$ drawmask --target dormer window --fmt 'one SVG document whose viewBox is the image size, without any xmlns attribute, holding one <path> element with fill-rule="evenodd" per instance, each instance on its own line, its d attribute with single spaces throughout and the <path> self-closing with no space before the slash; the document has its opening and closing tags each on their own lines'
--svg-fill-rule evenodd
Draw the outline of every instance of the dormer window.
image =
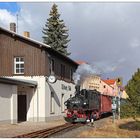
<svg viewBox="0 0 140 140">
<path fill-rule="evenodd" d="M 24 57 L 15 57 L 14 60 L 14 74 L 24 74 Z"/>
</svg>

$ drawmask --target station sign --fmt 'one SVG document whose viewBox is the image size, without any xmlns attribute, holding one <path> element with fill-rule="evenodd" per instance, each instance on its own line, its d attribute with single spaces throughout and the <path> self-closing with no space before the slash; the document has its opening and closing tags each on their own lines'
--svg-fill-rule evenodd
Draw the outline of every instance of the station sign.
<svg viewBox="0 0 140 140">
<path fill-rule="evenodd" d="M 61 88 L 62 90 L 71 91 L 71 86 L 67 85 L 69 86 L 62 84 L 61 83 Z"/>
<path fill-rule="evenodd" d="M 122 77 L 118 77 L 117 79 L 116 77 L 117 86 L 122 86 L 123 82 Z"/>
<path fill-rule="evenodd" d="M 112 110 L 116 110 L 117 109 L 117 105 L 116 104 L 112 104 Z"/>
</svg>

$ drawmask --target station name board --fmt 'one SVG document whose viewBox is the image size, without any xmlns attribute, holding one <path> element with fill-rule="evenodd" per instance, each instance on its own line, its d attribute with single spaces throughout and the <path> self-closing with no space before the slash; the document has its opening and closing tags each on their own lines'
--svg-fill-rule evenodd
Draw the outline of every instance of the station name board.
<svg viewBox="0 0 140 140">
<path fill-rule="evenodd" d="M 61 84 L 61 86 L 62 90 L 71 91 L 71 86 L 67 86 L 63 84 Z"/>
</svg>

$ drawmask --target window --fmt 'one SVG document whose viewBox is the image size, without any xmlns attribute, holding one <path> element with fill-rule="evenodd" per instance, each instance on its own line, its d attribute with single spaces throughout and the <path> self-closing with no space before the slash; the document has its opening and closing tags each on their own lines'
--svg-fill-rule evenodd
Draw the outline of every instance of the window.
<svg viewBox="0 0 140 140">
<path fill-rule="evenodd" d="M 105 88 L 106 88 L 105 84 L 104 87 Z"/>
<path fill-rule="evenodd" d="M 65 65 L 61 64 L 61 78 L 65 78 Z"/>
<path fill-rule="evenodd" d="M 72 98 L 72 94 L 70 94 L 70 98 Z"/>
<path fill-rule="evenodd" d="M 50 62 L 50 74 L 54 74 L 54 69 L 55 71 L 54 64 L 54 59 L 51 59 Z"/>
<path fill-rule="evenodd" d="M 73 81 L 73 69 L 71 67 L 70 72 L 70 80 Z"/>
<path fill-rule="evenodd" d="M 22 57 L 15 57 L 14 60 L 14 74 L 24 74 L 24 58 Z"/>
<path fill-rule="evenodd" d="M 64 112 L 64 108 L 65 110 L 64 105 L 64 94 L 62 94 L 61 97 L 61 112 Z"/>
<path fill-rule="evenodd" d="M 54 106 L 55 108 L 54 101 L 54 93 L 52 91 L 51 93 L 50 106 L 50 113 L 54 113 L 54 108 L 55 110 Z"/>
</svg>

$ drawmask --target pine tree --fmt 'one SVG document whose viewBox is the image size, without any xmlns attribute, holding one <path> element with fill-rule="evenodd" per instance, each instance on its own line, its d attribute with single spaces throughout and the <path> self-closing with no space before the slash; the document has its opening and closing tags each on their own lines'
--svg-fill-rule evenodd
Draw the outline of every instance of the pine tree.
<svg viewBox="0 0 140 140">
<path fill-rule="evenodd" d="M 137 72 L 135 72 L 131 79 L 129 81 L 127 85 L 126 86 L 126 91 L 129 97 L 127 101 L 127 105 L 129 109 L 131 106 L 132 110 L 131 108 L 132 112 L 130 113 L 133 113 L 132 116 L 140 115 L 140 69 L 138 68 Z M 126 111 L 125 109 L 124 111 Z"/>
<path fill-rule="evenodd" d="M 68 36 L 68 29 L 66 29 L 66 27 L 63 21 L 64 20 L 60 20 L 60 14 L 58 12 L 57 5 L 55 4 L 53 4 L 52 8 L 49 15 L 51 16 L 47 19 L 47 21 L 45 25 L 45 29 L 44 27 L 42 32 L 44 33 L 43 40 L 44 43 L 51 46 L 54 49 L 65 55 L 69 55 L 71 54 L 67 52 L 68 43 L 70 40 L 68 38 L 69 34 Z"/>
</svg>

